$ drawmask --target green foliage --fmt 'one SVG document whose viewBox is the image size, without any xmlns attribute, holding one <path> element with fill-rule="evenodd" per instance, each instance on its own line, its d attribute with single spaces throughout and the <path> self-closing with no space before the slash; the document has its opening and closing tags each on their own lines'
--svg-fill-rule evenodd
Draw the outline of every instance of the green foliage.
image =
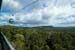
<svg viewBox="0 0 75 50">
<path fill-rule="evenodd" d="M 47 28 L 49 27 L 45 28 L 47 27 L 43 28 L 45 27 L 30 28 L 22 28 L 16 27 L 7 26 L 3 27 L 0 27 L 0 31 L 4 33 L 15 49 L 16 50 L 75 50 L 75 30 L 74 32 L 75 28 L 51 28 L 53 27 L 49 28 L 51 27 Z"/>
</svg>

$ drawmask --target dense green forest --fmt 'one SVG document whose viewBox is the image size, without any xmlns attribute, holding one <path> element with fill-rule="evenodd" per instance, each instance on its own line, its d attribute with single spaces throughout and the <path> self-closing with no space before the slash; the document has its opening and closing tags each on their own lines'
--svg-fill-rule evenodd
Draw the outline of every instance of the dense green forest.
<svg viewBox="0 0 75 50">
<path fill-rule="evenodd" d="M 35 27 L 31 28 L 33 27 L 27 28 L 28 27 L 23 28 L 10 26 L 3 26 L 5 27 L 0 27 L 0 32 L 3 32 L 11 43 L 14 48 L 16 49 L 14 50 L 75 50 L 75 27 L 65 27 L 67 28 L 63 27 L 65 28 L 55 27 L 48 27 L 50 26 L 44 27 Z"/>
</svg>

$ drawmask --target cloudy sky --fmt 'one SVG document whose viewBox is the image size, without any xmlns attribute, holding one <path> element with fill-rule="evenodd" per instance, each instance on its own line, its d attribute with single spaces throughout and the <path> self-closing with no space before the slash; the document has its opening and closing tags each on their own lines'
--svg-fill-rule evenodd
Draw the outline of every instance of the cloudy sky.
<svg viewBox="0 0 75 50">
<path fill-rule="evenodd" d="M 0 13 L 0 25 L 9 25 L 20 26 L 25 27 L 40 26 L 48 26 L 51 25 L 49 26 L 62 27 L 71 26 L 75 26 L 75 1 L 73 0 L 3 0 L 2 7 Z M 13 19 L 14 23 L 9 23 L 10 18 L 11 19 Z"/>
</svg>

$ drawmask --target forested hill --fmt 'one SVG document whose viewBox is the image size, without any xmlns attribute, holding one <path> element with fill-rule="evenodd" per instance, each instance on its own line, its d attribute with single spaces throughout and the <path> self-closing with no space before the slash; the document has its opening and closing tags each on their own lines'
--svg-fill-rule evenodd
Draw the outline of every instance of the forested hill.
<svg viewBox="0 0 75 50">
<path fill-rule="evenodd" d="M 0 28 L 0 32 L 3 32 L 9 40 L 15 49 L 16 50 L 75 50 L 75 27 L 55 27 L 49 26 L 35 27 L 26 27 L 22 28 L 24 27 L 20 28 L 22 27 L 7 26 L 1 26 Z"/>
</svg>

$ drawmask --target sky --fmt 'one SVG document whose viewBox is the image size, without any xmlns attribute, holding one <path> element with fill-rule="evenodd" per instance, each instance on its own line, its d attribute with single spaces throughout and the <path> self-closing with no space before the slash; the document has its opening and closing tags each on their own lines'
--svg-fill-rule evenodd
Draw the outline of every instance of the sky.
<svg viewBox="0 0 75 50">
<path fill-rule="evenodd" d="M 27 27 L 42 26 L 49 26 L 62 27 L 75 26 L 75 0 L 3 0 L 2 7 L 0 13 L 0 26 L 5 25 L 10 25 L 23 27 Z M 9 23 L 10 18 L 11 19 L 13 19 L 14 23 Z"/>
</svg>

